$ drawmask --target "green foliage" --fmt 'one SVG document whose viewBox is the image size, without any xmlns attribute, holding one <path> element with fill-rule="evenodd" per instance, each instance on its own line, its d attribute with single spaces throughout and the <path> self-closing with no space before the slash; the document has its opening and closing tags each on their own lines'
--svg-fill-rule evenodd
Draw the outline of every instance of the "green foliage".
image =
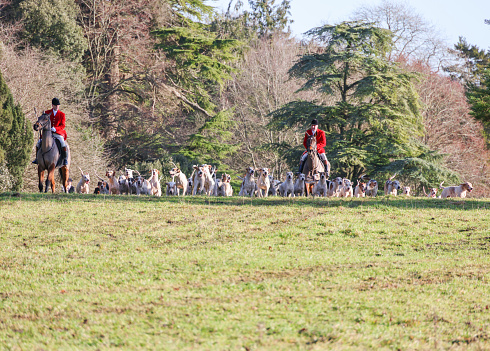
<svg viewBox="0 0 490 351">
<path fill-rule="evenodd" d="M 211 163 L 219 165 L 225 158 L 229 156 L 238 149 L 239 145 L 230 143 L 233 133 L 231 132 L 231 128 L 234 122 L 230 118 L 230 111 L 222 111 L 204 123 L 204 124 L 198 131 L 198 133 L 192 135 L 189 140 L 188 145 L 180 152 L 188 158 L 197 160 L 201 163 Z"/>
<path fill-rule="evenodd" d="M 5 192 L 10 191 L 12 190 L 14 186 L 14 182 L 13 178 L 10 173 L 5 161 L 1 162 L 0 163 L 0 192 Z"/>
<path fill-rule="evenodd" d="M 180 6 L 174 10 L 181 20 L 179 24 L 169 27 L 156 30 L 152 32 L 158 40 L 156 48 L 161 50 L 171 59 L 175 62 L 175 69 L 166 72 L 171 81 L 188 92 L 186 98 L 197 104 L 209 112 L 213 110 L 215 106 L 212 102 L 211 94 L 215 89 L 215 84 L 222 86 L 226 80 L 231 78 L 230 74 L 234 69 L 228 64 L 236 58 L 235 52 L 242 44 L 236 40 L 219 38 L 218 34 L 210 30 L 210 26 L 193 20 L 185 16 L 186 12 L 181 12 L 189 8 Z M 194 11 L 208 12 L 209 8 L 203 5 L 202 1 L 192 1 Z M 190 13 L 194 16 L 201 18 L 194 13 Z"/>
<path fill-rule="evenodd" d="M 468 43 L 465 38 L 459 36 L 459 41 L 454 45 L 454 49 L 462 56 L 465 61 L 465 73 L 461 72 L 461 69 L 458 69 L 454 66 L 447 67 L 446 69 L 453 78 L 457 78 L 462 80 L 469 86 L 476 84 L 480 81 L 483 72 L 490 63 L 490 51 L 485 52 L 485 50 L 480 48 L 476 45 Z"/>
<path fill-rule="evenodd" d="M 26 120 L 20 106 L 15 104 L 12 96 L 0 71 L 0 160 L 0 164 L 6 163 L 10 177 L 12 178 L 12 190 L 18 191 L 22 186 L 22 176 L 29 161 L 29 156 L 33 141 L 33 133 L 31 128 L 26 124 Z"/>
<path fill-rule="evenodd" d="M 230 0 L 227 11 L 224 15 L 219 15 L 212 21 L 211 26 L 214 31 L 221 33 L 222 36 L 230 38 L 238 39 L 245 42 L 249 42 L 259 37 L 265 37 L 276 33 L 289 31 L 289 26 L 293 21 L 289 18 L 290 14 L 290 0 L 284 0 L 278 5 L 275 4 L 275 0 L 249 0 L 248 3 L 251 9 L 250 12 L 246 10 L 242 11 L 244 4 L 241 0 L 236 1 L 233 8 L 234 12 L 230 11 L 234 0 Z"/>
<path fill-rule="evenodd" d="M 484 123 L 488 130 L 490 126 L 490 62 L 486 69 L 482 70 L 480 84 L 470 87 L 467 92 L 468 101 L 471 106 L 471 115 L 476 119 Z"/>
<path fill-rule="evenodd" d="M 364 173 L 376 174 L 397 160 L 420 156 L 425 151 L 416 138 L 423 135 L 423 126 L 418 104 L 418 96 L 411 81 L 417 77 L 400 69 L 395 63 L 388 61 L 386 56 L 392 44 L 390 32 L 363 22 L 344 22 L 336 26 L 328 25 L 310 30 L 308 34 L 317 42 L 324 44 L 314 52 L 303 55 L 290 70 L 290 75 L 295 78 L 304 79 L 305 83 L 300 90 L 316 90 L 326 95 L 332 96 L 338 101 L 329 105 L 314 102 L 294 101 L 272 113 L 271 127 L 278 130 L 289 128 L 304 130 L 313 117 L 320 120 L 320 128 L 325 130 L 327 139 L 326 153 L 331 163 L 334 173 L 353 179 Z"/>
<path fill-rule="evenodd" d="M 467 87 L 467 98 L 471 108 L 471 115 L 476 119 L 484 123 L 487 141 L 489 139 L 490 131 L 490 50 L 486 51 L 468 43 L 465 38 L 460 37 L 459 42 L 455 44 L 455 48 L 465 59 L 469 77 L 459 74 L 450 68 L 448 69 L 452 75 L 464 80 Z M 490 21 L 485 19 L 485 23 L 490 25 Z"/>
<path fill-rule="evenodd" d="M 28 42 L 32 45 L 54 53 L 64 58 L 67 58 L 73 61 L 80 61 L 87 45 L 82 29 L 77 23 L 78 8 L 74 1 L 66 0 L 24 0 L 19 4 L 25 28 L 22 34 Z"/>
<path fill-rule="evenodd" d="M 249 4 L 251 8 L 250 17 L 251 26 L 257 31 L 260 36 L 265 36 L 275 32 L 282 32 L 288 30 L 288 25 L 294 22 L 287 16 L 290 16 L 291 0 L 283 0 L 279 5 L 275 5 L 275 0 L 249 0 Z"/>
</svg>

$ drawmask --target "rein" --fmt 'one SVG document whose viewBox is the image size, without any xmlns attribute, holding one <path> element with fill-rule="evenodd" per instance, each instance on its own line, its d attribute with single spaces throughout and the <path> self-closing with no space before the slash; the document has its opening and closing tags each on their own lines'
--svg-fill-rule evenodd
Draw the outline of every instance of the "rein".
<svg viewBox="0 0 490 351">
<path fill-rule="evenodd" d="M 46 160 L 44 159 L 44 155 L 51 151 L 55 145 L 56 143 L 56 142 L 53 136 L 50 137 L 54 140 L 53 141 L 51 146 L 47 151 L 43 152 L 42 149 L 42 143 L 40 148 L 41 152 L 41 156 L 43 159 L 44 164 L 46 165 Z M 42 135 L 43 135 L 42 131 L 43 131 L 45 126 L 47 126 L 49 120 L 49 124 L 51 125 L 51 121 L 49 117 L 46 122 L 42 124 L 40 124 L 41 127 L 39 131 L 40 139 L 42 139 Z M 51 129 L 51 126 L 50 127 Z"/>
</svg>

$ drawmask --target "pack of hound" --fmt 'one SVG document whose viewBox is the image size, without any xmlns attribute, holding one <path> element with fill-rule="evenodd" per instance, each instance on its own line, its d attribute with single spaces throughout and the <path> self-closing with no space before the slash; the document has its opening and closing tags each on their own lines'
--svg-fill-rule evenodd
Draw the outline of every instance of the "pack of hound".
<svg viewBox="0 0 490 351">
<path fill-rule="evenodd" d="M 287 172 L 283 180 L 275 179 L 268 168 L 258 168 L 248 167 L 242 176 L 237 178 L 242 180 L 238 196 L 255 197 L 266 197 L 270 196 L 293 197 L 311 196 L 316 197 L 353 197 L 360 198 L 377 196 L 379 184 L 377 180 L 365 175 L 360 176 L 355 183 L 346 178 L 338 177 L 329 180 L 325 173 L 320 173 L 315 181 L 307 180 L 305 174 L 299 173 Z M 164 183 L 166 196 L 202 195 L 228 197 L 233 195 L 233 191 L 230 174 L 224 173 L 217 177 L 217 170 L 215 166 L 205 164 L 193 166 L 193 171 L 189 179 L 175 164 L 169 173 L 172 180 Z M 160 172 L 156 169 L 151 170 L 148 178 L 144 178 L 137 170 L 126 168 L 118 177 L 115 170 L 108 170 L 105 175 L 106 180 L 95 173 L 98 183 L 94 193 L 109 195 L 139 195 L 162 196 L 161 179 Z M 443 198 L 454 197 L 465 198 L 473 189 L 472 183 L 466 182 L 459 185 L 443 187 L 443 181 L 438 187 L 428 188 L 428 194 L 423 186 L 423 194 L 429 198 Z M 396 174 L 384 182 L 384 196 L 412 195 L 410 186 L 401 186 L 400 181 L 395 179 Z M 76 188 L 76 193 L 90 194 L 90 174 L 81 170 L 81 178 Z M 438 195 L 439 190 L 443 191 Z"/>
</svg>

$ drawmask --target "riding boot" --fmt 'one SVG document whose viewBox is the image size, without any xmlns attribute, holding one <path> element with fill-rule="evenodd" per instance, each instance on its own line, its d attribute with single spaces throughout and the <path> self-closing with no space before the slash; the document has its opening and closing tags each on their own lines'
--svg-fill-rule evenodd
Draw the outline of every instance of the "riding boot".
<svg viewBox="0 0 490 351">
<path fill-rule="evenodd" d="M 35 152 L 36 157 L 32 162 L 32 164 L 38 164 L 37 155 L 39 149 L 40 148 L 36 146 L 36 154 Z"/>
<path fill-rule="evenodd" d="M 325 168 L 325 172 L 328 178 L 330 175 L 330 164 L 327 159 L 321 161 L 324 163 Z"/>
<path fill-rule="evenodd" d="M 304 164 L 305 166 L 306 159 L 301 161 L 300 162 L 299 168 L 298 172 L 301 173 L 303 172 Z"/>
<path fill-rule="evenodd" d="M 66 147 L 62 147 L 61 151 L 62 165 L 64 166 L 68 165 L 67 155 L 67 151 Z"/>
</svg>

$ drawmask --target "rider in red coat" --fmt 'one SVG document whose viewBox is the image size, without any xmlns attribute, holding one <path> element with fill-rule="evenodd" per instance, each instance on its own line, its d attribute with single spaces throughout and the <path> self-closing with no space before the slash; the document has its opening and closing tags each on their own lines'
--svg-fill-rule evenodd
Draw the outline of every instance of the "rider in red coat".
<svg viewBox="0 0 490 351">
<path fill-rule="evenodd" d="M 66 118 L 64 113 L 59 109 L 60 103 L 58 98 L 52 98 L 52 109 L 43 112 L 49 115 L 51 122 L 51 130 L 53 133 L 53 137 L 59 140 L 61 145 L 62 150 L 61 151 L 62 165 L 67 165 L 67 152 L 66 145 L 65 141 L 67 137 L 67 134 L 65 130 L 66 124 Z M 41 138 L 36 145 L 36 155 L 39 148 L 41 144 Z M 32 162 L 37 164 L 37 158 Z"/>
<path fill-rule="evenodd" d="M 308 137 L 312 135 L 316 135 L 317 149 L 320 158 L 324 164 L 328 177 L 330 172 L 330 164 L 327 159 L 324 148 L 326 145 L 326 139 L 325 132 L 318 128 L 318 119 L 313 119 L 311 123 L 311 128 L 306 131 L 305 134 L 303 144 L 306 150 L 307 146 L 307 141 Z M 302 155 L 300 161 L 299 173 L 301 173 L 308 155 L 306 151 Z"/>
</svg>

